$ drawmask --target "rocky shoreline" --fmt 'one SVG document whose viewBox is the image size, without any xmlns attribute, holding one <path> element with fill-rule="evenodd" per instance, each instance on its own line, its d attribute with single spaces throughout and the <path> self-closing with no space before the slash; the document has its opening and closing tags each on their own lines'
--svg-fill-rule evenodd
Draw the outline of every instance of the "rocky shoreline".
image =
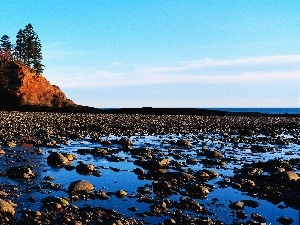
<svg viewBox="0 0 300 225">
<path fill-rule="evenodd" d="M 230 114 L 204 110 L 200 111 L 183 109 L 124 109 L 106 110 L 74 108 L 69 111 L 47 111 L 42 108 L 31 107 L 32 110 L 7 109 L 0 112 L 1 165 L 0 170 L 0 224 L 195 224 L 266 224 L 272 219 L 281 224 L 297 224 L 299 217 L 287 216 L 284 210 L 300 210 L 299 152 L 300 148 L 300 121 L 298 116 L 269 116 L 257 114 Z M 260 210 L 261 200 L 266 200 L 283 212 L 271 217 Z M 233 200 L 233 195 L 223 199 L 212 196 L 221 191 L 229 192 L 245 193 L 244 199 Z M 131 181 L 113 180 L 118 174 Z M 106 184 L 109 188 L 103 189 Z"/>
</svg>

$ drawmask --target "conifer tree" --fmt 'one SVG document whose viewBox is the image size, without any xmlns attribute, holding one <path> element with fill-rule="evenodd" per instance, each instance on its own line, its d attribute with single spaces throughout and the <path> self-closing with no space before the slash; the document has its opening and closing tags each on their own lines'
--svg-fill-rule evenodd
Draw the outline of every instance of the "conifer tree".
<svg viewBox="0 0 300 225">
<path fill-rule="evenodd" d="M 12 45 L 9 39 L 10 39 L 9 36 L 5 35 L 3 35 L 0 40 L 0 50 L 1 62 L 4 63 L 2 62 L 7 62 L 12 60 L 12 55 L 11 53 L 12 49 Z"/>
<path fill-rule="evenodd" d="M 20 29 L 17 34 L 16 39 L 16 43 L 14 55 L 15 59 L 18 60 L 23 61 L 21 62 L 25 63 L 25 37 L 23 33 L 23 31 L 24 30 Z"/>
<path fill-rule="evenodd" d="M 25 64 L 32 68 L 36 71 L 36 74 L 40 74 L 43 72 L 43 68 L 44 66 L 41 62 L 43 57 L 42 56 L 42 46 L 39 39 L 38 35 L 34 32 L 33 27 L 30 23 L 28 24 L 27 24 L 23 30 L 19 30 L 16 37 L 17 38 L 16 43 L 16 50 L 19 60 L 20 60 Z"/>
<path fill-rule="evenodd" d="M 6 52 L 10 52 L 12 49 L 12 44 L 11 44 L 9 36 L 5 35 L 3 35 L 0 40 L 0 42 L 1 50 Z"/>
</svg>

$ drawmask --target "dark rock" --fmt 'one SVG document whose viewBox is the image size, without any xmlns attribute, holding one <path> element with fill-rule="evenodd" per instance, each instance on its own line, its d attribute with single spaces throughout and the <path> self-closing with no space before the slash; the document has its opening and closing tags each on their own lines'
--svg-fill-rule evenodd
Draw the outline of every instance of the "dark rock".
<svg viewBox="0 0 300 225">
<path fill-rule="evenodd" d="M 252 213 L 251 216 L 251 218 L 255 221 L 262 223 L 265 223 L 266 222 L 266 218 L 256 213 Z"/>
<path fill-rule="evenodd" d="M 236 215 L 238 219 L 245 219 L 249 216 L 243 211 L 236 211 Z"/>
<path fill-rule="evenodd" d="M 53 196 L 49 196 L 47 197 L 46 197 L 42 199 L 41 200 L 43 206 L 46 207 L 56 208 L 65 207 L 69 205 L 69 202 L 66 200 L 62 198 Z M 60 205 L 57 205 L 58 204 Z"/>
<path fill-rule="evenodd" d="M 14 208 L 11 204 L 4 200 L 0 199 L 0 217 L 5 217 L 10 218 L 14 216 L 15 212 Z"/>
<path fill-rule="evenodd" d="M 289 225 L 293 223 L 295 221 L 291 218 L 283 217 L 282 216 L 278 218 L 277 221 L 281 224 L 285 225 Z"/>
<path fill-rule="evenodd" d="M 234 202 L 229 204 L 229 207 L 234 210 L 240 210 L 244 208 L 244 203 L 241 201 L 237 201 L 239 202 Z"/>
<path fill-rule="evenodd" d="M 69 194 L 80 193 L 89 193 L 95 189 L 93 188 L 95 188 L 93 184 L 89 183 L 88 181 L 82 180 L 77 180 L 79 181 L 75 181 L 70 184 L 68 188 L 68 192 Z"/>
<path fill-rule="evenodd" d="M 76 166 L 76 171 L 80 174 L 81 174 L 85 175 L 90 174 L 96 170 L 93 164 L 80 164 Z"/>
<path fill-rule="evenodd" d="M 135 164 L 139 165 L 146 169 L 155 170 L 157 170 L 163 168 L 168 168 L 169 166 L 169 159 L 165 158 L 160 158 L 162 159 L 155 159 L 143 160 L 139 160 L 135 161 Z"/>
<path fill-rule="evenodd" d="M 209 188 L 206 187 L 198 184 L 189 184 L 189 185 L 185 187 L 185 191 L 186 190 L 188 195 L 196 198 L 197 197 L 202 197 L 200 198 L 206 197 L 209 193 Z"/>
<path fill-rule="evenodd" d="M 127 192 L 123 190 L 119 190 L 115 192 L 116 197 L 121 198 L 125 197 L 127 194 Z"/>
<path fill-rule="evenodd" d="M 33 172 L 30 167 L 18 166 L 20 167 L 12 167 L 7 170 L 6 173 L 7 174 L 9 178 L 13 179 L 22 180 L 27 180 L 35 177 L 36 176 Z"/>
<path fill-rule="evenodd" d="M 68 163 L 70 161 L 64 156 L 62 155 L 64 154 L 57 152 L 52 152 L 47 158 L 47 162 L 49 165 L 56 166 L 60 166 Z"/>
<path fill-rule="evenodd" d="M 177 140 L 176 144 L 179 146 L 191 146 L 191 144 L 189 140 L 183 139 L 179 139 L 181 140 Z"/>
<path fill-rule="evenodd" d="M 118 141 L 119 143 L 119 144 L 124 146 L 127 147 L 134 145 L 134 142 L 131 140 L 127 138 L 122 138 Z"/>
</svg>

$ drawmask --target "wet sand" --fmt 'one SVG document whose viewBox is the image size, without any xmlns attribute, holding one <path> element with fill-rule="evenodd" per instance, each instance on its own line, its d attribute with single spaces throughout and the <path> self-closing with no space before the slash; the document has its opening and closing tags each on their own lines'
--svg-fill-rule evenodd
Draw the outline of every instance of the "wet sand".
<svg viewBox="0 0 300 225">
<path fill-rule="evenodd" d="M 160 115 L 153 115 L 148 109 L 147 113 L 138 111 L 120 111 L 113 115 L 111 110 L 104 113 L 89 112 L 36 112 L 0 111 L 1 168 L 0 215 L 2 224 L 261 224 L 265 223 L 298 224 L 300 218 L 296 214 L 300 208 L 300 181 L 299 177 L 300 161 L 299 155 L 300 145 L 300 121 L 298 116 L 270 116 L 255 114 L 244 115 L 236 114 L 193 113 L 186 112 L 178 111 L 169 116 L 167 111 L 161 111 Z"/>
</svg>

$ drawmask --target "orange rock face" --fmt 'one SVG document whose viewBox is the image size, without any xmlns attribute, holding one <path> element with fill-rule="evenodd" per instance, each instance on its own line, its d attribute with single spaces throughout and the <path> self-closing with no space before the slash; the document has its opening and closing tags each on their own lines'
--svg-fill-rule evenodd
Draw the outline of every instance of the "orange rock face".
<svg viewBox="0 0 300 225">
<path fill-rule="evenodd" d="M 46 78 L 40 75 L 36 75 L 32 69 L 28 67 L 23 64 L 14 62 L 11 62 L 6 65 L 1 65 L 0 82 L 0 104 L 5 105 L 31 105 L 51 107 L 61 108 L 64 107 L 75 106 L 75 104 L 72 100 L 68 99 L 58 86 L 52 85 L 50 83 Z"/>
</svg>

